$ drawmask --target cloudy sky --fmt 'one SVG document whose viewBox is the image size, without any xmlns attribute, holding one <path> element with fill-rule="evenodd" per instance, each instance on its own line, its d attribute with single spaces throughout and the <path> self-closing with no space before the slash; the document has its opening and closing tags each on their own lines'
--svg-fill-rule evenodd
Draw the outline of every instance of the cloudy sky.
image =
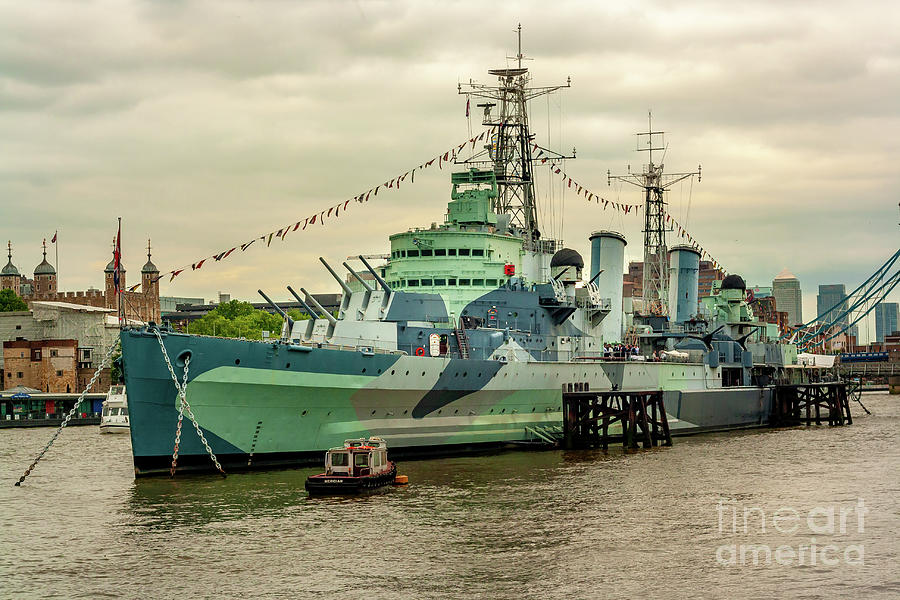
<svg viewBox="0 0 900 600">
<path fill-rule="evenodd" d="M 147 237 L 153 237 L 154 261 L 164 272 L 229 248 L 337 203 L 392 178 L 470 137 L 464 99 L 456 94 L 459 81 L 489 81 L 486 69 L 504 65 L 515 52 L 514 27 L 521 21 L 535 84 L 558 84 L 571 75 L 573 87 L 530 107 L 539 144 L 578 152 L 565 168 L 574 178 L 609 199 L 638 203 L 638 190 L 607 185 L 606 173 L 641 165 L 633 134 L 645 127 L 648 109 L 670 145 L 664 162 L 669 171 L 703 168 L 703 182 L 674 187 L 670 195 L 671 210 L 712 255 L 751 284 L 767 284 L 785 266 L 801 277 L 806 318 L 815 314 L 815 289 L 821 282 L 856 286 L 898 247 L 900 212 L 900 39 L 889 24 L 900 23 L 900 4 L 893 2 L 703 2 L 509 3 L 457 2 L 170 2 L 0 2 L 0 188 L 3 240 L 12 239 L 16 266 L 29 273 L 40 260 L 40 241 L 59 229 L 61 290 L 101 286 L 117 216 L 124 217 L 124 252 L 129 281 L 136 281 Z M 163 295 L 214 297 L 218 290 L 250 300 L 259 286 L 280 297 L 286 283 L 326 292 L 335 287 L 316 259 L 321 254 L 337 263 L 351 254 L 387 252 L 389 234 L 442 219 L 450 187 L 446 170 L 417 175 L 416 183 L 351 209 L 338 220 L 242 253 L 161 285 Z M 629 238 L 628 258 L 641 258 L 640 220 L 602 211 L 540 175 L 544 229 L 586 254 L 591 230 L 617 228 Z"/>
</svg>

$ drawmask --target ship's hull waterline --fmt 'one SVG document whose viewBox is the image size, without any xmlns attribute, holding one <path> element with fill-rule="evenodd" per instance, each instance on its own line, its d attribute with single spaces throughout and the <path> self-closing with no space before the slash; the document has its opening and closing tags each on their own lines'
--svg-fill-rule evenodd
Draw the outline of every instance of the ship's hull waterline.
<svg viewBox="0 0 900 600">
<path fill-rule="evenodd" d="M 770 388 L 708 388 L 714 381 L 707 366 L 701 364 L 594 361 L 578 362 L 508 362 L 412 356 L 342 349 L 320 348 L 163 333 L 163 340 L 179 379 L 183 374 L 184 359 L 190 353 L 187 399 L 212 449 L 227 470 L 320 464 L 325 450 L 351 438 L 381 436 L 390 442 L 392 455 L 397 458 L 482 451 L 533 438 L 526 428 L 561 425 L 562 386 L 573 383 L 594 390 L 665 390 L 665 403 L 674 435 L 764 425 L 771 409 Z M 171 463 L 179 401 L 155 334 L 143 329 L 121 332 L 135 471 L 138 476 L 167 473 Z M 186 417 L 178 458 L 179 469 L 211 470 L 212 462 Z"/>
</svg>

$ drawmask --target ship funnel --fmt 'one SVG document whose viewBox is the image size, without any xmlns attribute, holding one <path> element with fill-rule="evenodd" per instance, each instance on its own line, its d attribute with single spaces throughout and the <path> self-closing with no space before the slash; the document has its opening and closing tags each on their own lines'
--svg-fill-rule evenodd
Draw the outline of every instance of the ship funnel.
<svg viewBox="0 0 900 600">
<path fill-rule="evenodd" d="M 691 246 L 679 245 L 670 249 L 669 258 L 669 317 L 671 322 L 680 323 L 687 321 L 699 312 L 698 293 L 700 252 Z"/>
<path fill-rule="evenodd" d="M 601 323 L 601 334 L 604 342 L 620 342 L 623 338 L 623 290 L 624 250 L 627 243 L 625 238 L 622 234 L 612 231 L 596 231 L 590 235 L 591 249 L 591 260 L 590 265 L 591 281 L 595 281 L 600 293 L 600 298 L 609 298 L 611 303 L 611 310 Z"/>
</svg>

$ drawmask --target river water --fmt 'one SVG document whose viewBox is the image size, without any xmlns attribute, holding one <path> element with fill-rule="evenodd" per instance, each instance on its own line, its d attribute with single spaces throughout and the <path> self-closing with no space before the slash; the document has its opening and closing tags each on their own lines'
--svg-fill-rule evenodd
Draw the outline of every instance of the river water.
<svg viewBox="0 0 900 600">
<path fill-rule="evenodd" d="M 864 395 L 869 417 L 853 402 L 854 425 L 749 431 L 676 438 L 674 447 L 636 451 L 525 452 L 402 463 L 399 471 L 410 476 L 410 486 L 354 499 L 308 499 L 302 485 L 310 469 L 213 476 L 133 480 L 128 436 L 100 435 L 96 427 L 68 428 L 21 488 L 12 485 L 54 431 L 47 428 L 0 430 L 0 598 L 590 598 L 636 596 L 655 598 L 900 598 L 900 398 L 881 394 Z"/>
</svg>

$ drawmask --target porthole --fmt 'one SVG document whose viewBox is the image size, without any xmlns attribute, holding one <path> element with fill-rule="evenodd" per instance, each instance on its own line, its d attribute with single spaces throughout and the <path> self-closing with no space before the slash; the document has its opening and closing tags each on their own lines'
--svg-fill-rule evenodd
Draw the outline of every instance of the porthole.
<svg viewBox="0 0 900 600">
<path fill-rule="evenodd" d="M 505 413 L 505 408 L 503 409 L 501 409 L 501 413 Z"/>
<path fill-rule="evenodd" d="M 408 414 L 408 410 L 404 410 L 403 413 L 404 415 Z"/>
<path fill-rule="evenodd" d="M 290 369 L 291 365 L 291 363 L 286 363 L 285 368 Z"/>
<path fill-rule="evenodd" d="M 371 413 L 371 415 L 375 415 L 376 414 L 376 410 L 372 410 Z"/>
<path fill-rule="evenodd" d="M 361 372 L 362 373 L 366 373 L 366 368 L 363 368 Z"/>
<path fill-rule="evenodd" d="M 480 378 L 482 376 L 481 372 L 480 374 L 479 372 L 477 376 Z"/>
<path fill-rule="evenodd" d="M 377 371 L 377 374 L 381 374 L 382 373 L 382 369 L 379 368 Z"/>
<path fill-rule="evenodd" d="M 301 414 L 301 416 L 306 416 L 308 411 L 307 410 L 303 410 Z"/>
<path fill-rule="evenodd" d="M 235 359 L 235 365 L 239 365 L 240 363 L 240 359 Z"/>
<path fill-rule="evenodd" d="M 391 375 L 394 375 L 395 374 L 395 370 L 391 370 Z"/>
<path fill-rule="evenodd" d="M 454 414 L 458 414 L 459 410 L 457 408 L 454 412 Z"/>
<path fill-rule="evenodd" d="M 437 414 L 441 414 L 442 412 L 443 411 L 439 409 L 437 412 Z"/>
<path fill-rule="evenodd" d="M 407 369 L 406 374 L 406 376 L 409 376 L 409 372 L 410 373 Z"/>
<path fill-rule="evenodd" d="M 426 373 L 423 371 L 422 374 L 422 376 L 425 376 Z"/>
<path fill-rule="evenodd" d="M 532 407 L 532 411 L 530 412 L 534 413 L 536 411 L 536 407 Z"/>
<path fill-rule="evenodd" d="M 490 409 L 490 411 L 488 412 L 493 413 L 494 411 L 494 409 Z"/>
<path fill-rule="evenodd" d="M 467 372 L 464 372 L 463 375 L 463 377 L 467 377 Z"/>
</svg>

